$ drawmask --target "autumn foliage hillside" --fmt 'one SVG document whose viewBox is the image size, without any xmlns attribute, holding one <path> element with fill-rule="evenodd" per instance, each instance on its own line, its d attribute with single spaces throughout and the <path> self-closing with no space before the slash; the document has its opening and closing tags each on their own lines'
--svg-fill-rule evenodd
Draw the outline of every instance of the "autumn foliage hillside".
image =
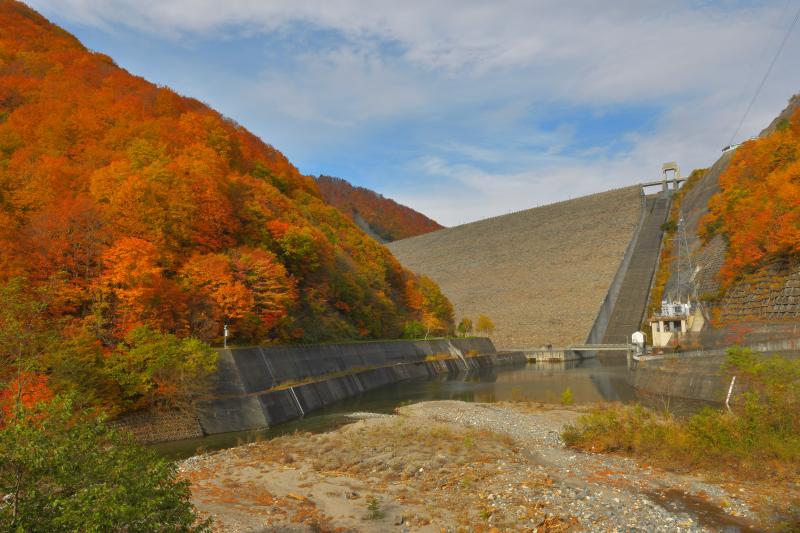
<svg viewBox="0 0 800 533">
<path fill-rule="evenodd" d="M 738 148 L 728 168 L 719 178 L 720 192 L 709 201 L 709 211 L 701 227 L 701 235 L 706 242 L 720 233 L 728 244 L 725 263 L 720 273 L 724 287 L 755 272 L 762 267 L 777 261 L 794 265 L 800 264 L 800 108 L 787 119 L 782 119 L 771 133 L 747 142 Z"/>
<path fill-rule="evenodd" d="M 368 225 L 370 229 L 382 239 L 389 242 L 407 238 L 435 231 L 444 228 L 440 224 L 420 213 L 406 206 L 402 205 L 375 192 L 362 187 L 355 187 L 343 179 L 326 176 L 320 176 L 317 181 L 322 196 L 326 202 L 338 208 L 355 220 L 359 218 Z"/>
<path fill-rule="evenodd" d="M 0 281 L 25 310 L 29 300 L 38 302 L 47 324 L 57 326 L 62 343 L 80 338 L 89 352 L 74 367 L 106 366 L 101 381 L 118 385 L 129 370 L 108 368 L 109 354 L 138 354 L 151 363 L 160 356 L 135 351 L 144 346 L 171 347 L 173 355 L 182 353 L 174 338 L 220 342 L 223 324 L 228 323 L 234 343 L 307 342 L 334 339 L 400 337 L 407 323 L 419 321 L 442 333 L 452 327 L 452 310 L 436 285 L 403 269 L 388 250 L 363 233 L 349 218 L 323 201 L 314 179 L 302 175 L 280 152 L 202 103 L 128 73 L 103 54 L 88 51 L 79 41 L 19 2 L 0 1 Z M 167 380 L 149 370 L 147 378 L 154 388 Z M 40 364 L 36 371 L 48 375 L 56 363 Z M 11 317 L 0 328 L 10 332 Z"/>
</svg>

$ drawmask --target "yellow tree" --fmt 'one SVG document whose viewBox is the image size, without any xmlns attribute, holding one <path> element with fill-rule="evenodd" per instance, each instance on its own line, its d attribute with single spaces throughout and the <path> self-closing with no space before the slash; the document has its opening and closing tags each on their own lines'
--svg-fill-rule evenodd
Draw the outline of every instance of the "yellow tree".
<svg viewBox="0 0 800 533">
<path fill-rule="evenodd" d="M 486 334 L 486 336 L 491 336 L 495 328 L 495 324 L 493 322 L 488 316 L 481 314 L 478 318 L 476 324 L 476 330 L 477 332 Z"/>
</svg>

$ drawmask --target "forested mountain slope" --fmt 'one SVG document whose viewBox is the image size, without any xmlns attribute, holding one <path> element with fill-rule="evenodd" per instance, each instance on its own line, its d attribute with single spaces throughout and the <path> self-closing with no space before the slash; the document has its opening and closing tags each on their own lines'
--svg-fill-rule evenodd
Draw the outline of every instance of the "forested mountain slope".
<svg viewBox="0 0 800 533">
<path fill-rule="evenodd" d="M 420 213 L 366 188 L 353 186 L 344 179 L 326 176 L 318 176 L 317 182 L 324 201 L 338 208 L 352 218 L 364 230 L 372 233 L 384 243 L 407 238 L 444 228 L 440 224 Z"/>
<path fill-rule="evenodd" d="M 72 367 L 89 367 L 120 347 L 137 345 L 129 336 L 143 326 L 153 335 L 166 334 L 219 342 L 224 323 L 229 325 L 234 342 L 301 341 L 354 338 L 391 338 L 400 336 L 407 322 L 420 320 L 440 332 L 451 328 L 450 306 L 434 284 L 403 269 L 389 251 L 364 233 L 349 218 L 323 201 L 314 179 L 302 175 L 280 152 L 202 103 L 127 73 L 107 56 L 87 50 L 78 40 L 19 2 L 0 1 L 0 282 L 14 298 L 37 303 L 41 322 L 55 326 L 62 343 L 79 338 L 90 353 Z M 39 364 L 43 373 L 53 372 L 53 362 Z"/>
<path fill-rule="evenodd" d="M 735 150 L 724 153 L 717 162 L 683 193 L 673 218 L 682 217 L 685 221 L 695 271 L 692 275 L 692 290 L 705 302 L 715 326 L 725 326 L 744 321 L 763 321 L 772 322 L 795 321 L 800 314 L 800 98 L 794 96 L 786 108 L 756 139 L 747 141 Z M 666 283 L 666 293 L 676 293 L 679 261 L 673 259 L 668 267 L 670 275 Z M 677 249 L 673 249 L 671 257 L 677 257 Z"/>
</svg>

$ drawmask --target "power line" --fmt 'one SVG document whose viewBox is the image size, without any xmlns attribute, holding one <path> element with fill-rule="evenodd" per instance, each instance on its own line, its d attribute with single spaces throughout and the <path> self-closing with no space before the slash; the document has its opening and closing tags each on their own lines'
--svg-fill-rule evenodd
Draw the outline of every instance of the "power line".
<svg viewBox="0 0 800 533">
<path fill-rule="evenodd" d="M 800 9 L 799 7 L 778 49 L 771 62 L 756 91 L 749 103 L 737 127 L 730 140 L 729 145 L 732 145 L 752 107 L 764 86 L 769 76 L 793 30 L 800 17 Z"/>
</svg>

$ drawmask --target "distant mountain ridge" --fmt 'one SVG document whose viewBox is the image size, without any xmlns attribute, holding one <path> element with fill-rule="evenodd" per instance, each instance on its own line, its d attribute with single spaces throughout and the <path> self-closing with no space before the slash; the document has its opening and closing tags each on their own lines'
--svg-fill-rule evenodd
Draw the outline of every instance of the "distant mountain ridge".
<svg viewBox="0 0 800 533">
<path fill-rule="evenodd" d="M 316 178 L 320 191 L 325 202 L 336 207 L 346 214 L 363 230 L 381 242 L 391 242 L 443 229 L 443 226 L 426 216 L 412 209 L 367 188 L 355 186 L 341 178 L 322 175 Z"/>
</svg>

